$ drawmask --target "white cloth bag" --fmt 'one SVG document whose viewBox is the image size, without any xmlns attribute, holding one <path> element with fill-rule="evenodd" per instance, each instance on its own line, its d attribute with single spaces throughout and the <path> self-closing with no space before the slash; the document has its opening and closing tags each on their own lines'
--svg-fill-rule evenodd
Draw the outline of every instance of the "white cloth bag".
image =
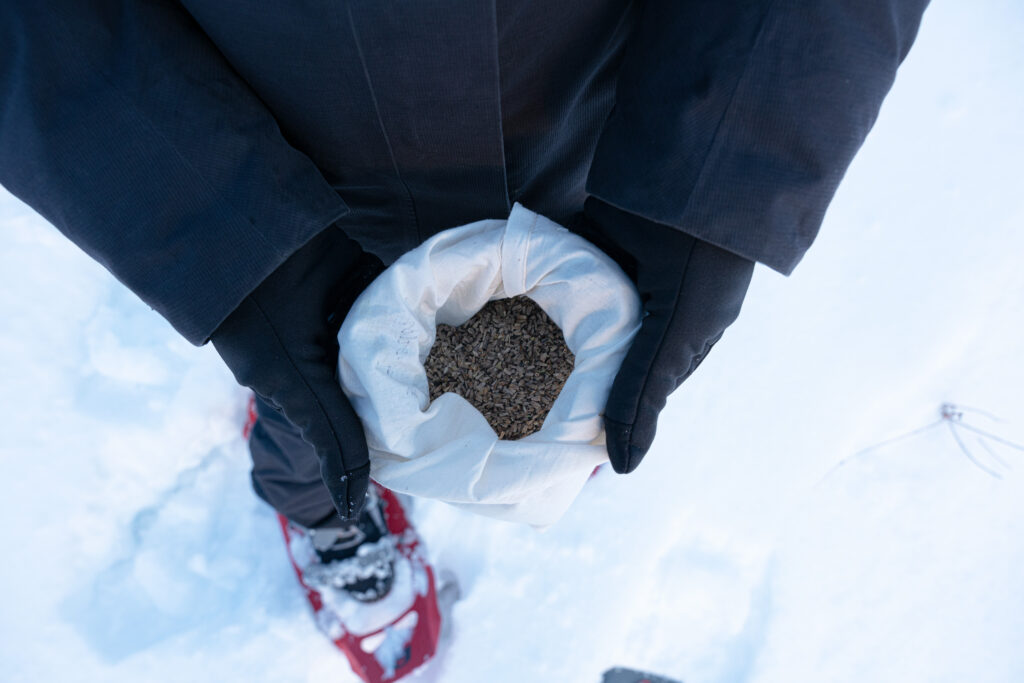
<svg viewBox="0 0 1024 683">
<path fill-rule="evenodd" d="M 540 526 L 551 524 L 565 512 L 597 465 L 607 460 L 601 415 L 613 380 L 641 321 L 641 305 L 634 286 L 613 260 L 585 240 L 517 203 L 507 220 L 481 220 L 441 232 L 395 262 L 358 297 L 340 330 L 339 380 L 365 428 L 373 479 L 394 491 L 441 500 L 483 515 Z M 424 363 L 435 340 L 436 324 L 462 325 L 489 301 L 525 294 L 537 303 L 562 330 L 568 347 L 575 355 L 575 366 L 539 431 L 515 441 L 500 440 L 485 418 L 461 396 L 448 392 L 430 403 Z"/>
</svg>

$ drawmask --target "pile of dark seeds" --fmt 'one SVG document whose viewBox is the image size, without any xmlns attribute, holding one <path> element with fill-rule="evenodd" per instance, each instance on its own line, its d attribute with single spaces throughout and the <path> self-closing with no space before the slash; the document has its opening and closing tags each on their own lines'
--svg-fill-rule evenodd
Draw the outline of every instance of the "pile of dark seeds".
<svg viewBox="0 0 1024 683">
<path fill-rule="evenodd" d="M 462 326 L 438 325 L 436 339 L 425 363 L 431 401 L 446 392 L 458 393 L 480 411 L 501 439 L 514 440 L 538 431 L 574 366 L 574 356 L 566 345 L 561 331 L 540 307 L 525 295 L 490 302 Z"/>
</svg>

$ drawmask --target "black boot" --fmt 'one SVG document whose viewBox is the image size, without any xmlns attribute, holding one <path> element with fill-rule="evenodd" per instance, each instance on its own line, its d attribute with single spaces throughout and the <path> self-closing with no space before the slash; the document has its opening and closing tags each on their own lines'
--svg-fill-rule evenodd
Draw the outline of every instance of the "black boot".
<svg viewBox="0 0 1024 683">
<path fill-rule="evenodd" d="M 364 507 L 356 523 L 344 523 L 334 514 L 313 527 L 303 529 L 315 551 L 316 559 L 303 569 L 303 580 L 312 587 L 329 587 L 347 592 L 351 597 L 362 602 L 373 602 L 385 597 L 391 588 L 394 578 L 395 539 L 388 532 L 381 501 L 372 485 Z"/>
</svg>

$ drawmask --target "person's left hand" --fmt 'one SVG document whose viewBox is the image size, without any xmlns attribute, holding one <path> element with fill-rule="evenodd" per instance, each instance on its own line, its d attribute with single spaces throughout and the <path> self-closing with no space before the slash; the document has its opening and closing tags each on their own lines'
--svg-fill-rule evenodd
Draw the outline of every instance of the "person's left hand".
<svg viewBox="0 0 1024 683">
<path fill-rule="evenodd" d="M 609 457 L 615 472 L 628 473 L 637 467 L 653 443 L 659 415 L 669 395 L 691 375 L 739 313 L 754 267 L 753 262 L 666 225 L 657 224 L 591 197 L 585 201 L 584 210 L 569 227 L 598 246 L 616 261 L 636 284 L 646 315 L 615 379 L 606 404 L 604 419 Z"/>
</svg>

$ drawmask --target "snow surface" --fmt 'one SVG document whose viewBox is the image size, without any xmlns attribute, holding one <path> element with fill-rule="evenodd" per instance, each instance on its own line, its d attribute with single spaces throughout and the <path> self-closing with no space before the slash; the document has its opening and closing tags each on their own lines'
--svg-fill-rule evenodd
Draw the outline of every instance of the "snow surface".
<svg viewBox="0 0 1024 683">
<path fill-rule="evenodd" d="M 1024 453 L 967 429 L 976 428 L 1024 444 L 1024 186 L 1019 161 L 1024 150 L 1024 6 L 1014 0 L 971 3 L 936 0 L 872 135 L 847 174 L 815 247 L 789 280 L 759 269 L 741 317 L 701 369 L 669 402 L 653 452 L 632 476 L 603 473 L 591 482 L 564 519 L 545 533 L 469 515 L 441 504 L 417 502 L 413 515 L 434 562 L 458 575 L 464 598 L 454 607 L 452 644 L 417 680 L 597 682 L 603 669 L 618 664 L 674 675 L 691 683 L 841 681 L 1024 681 Z M 286 559 L 275 518 L 248 490 L 246 450 L 238 435 L 245 398 L 210 348 L 194 349 L 45 222 L 9 195 L 0 193 L 0 473 L 1 548 L 0 677 L 6 681 L 353 681 L 345 661 L 318 632 Z M 966 406 L 961 422 L 937 421 L 944 401 Z"/>
</svg>

